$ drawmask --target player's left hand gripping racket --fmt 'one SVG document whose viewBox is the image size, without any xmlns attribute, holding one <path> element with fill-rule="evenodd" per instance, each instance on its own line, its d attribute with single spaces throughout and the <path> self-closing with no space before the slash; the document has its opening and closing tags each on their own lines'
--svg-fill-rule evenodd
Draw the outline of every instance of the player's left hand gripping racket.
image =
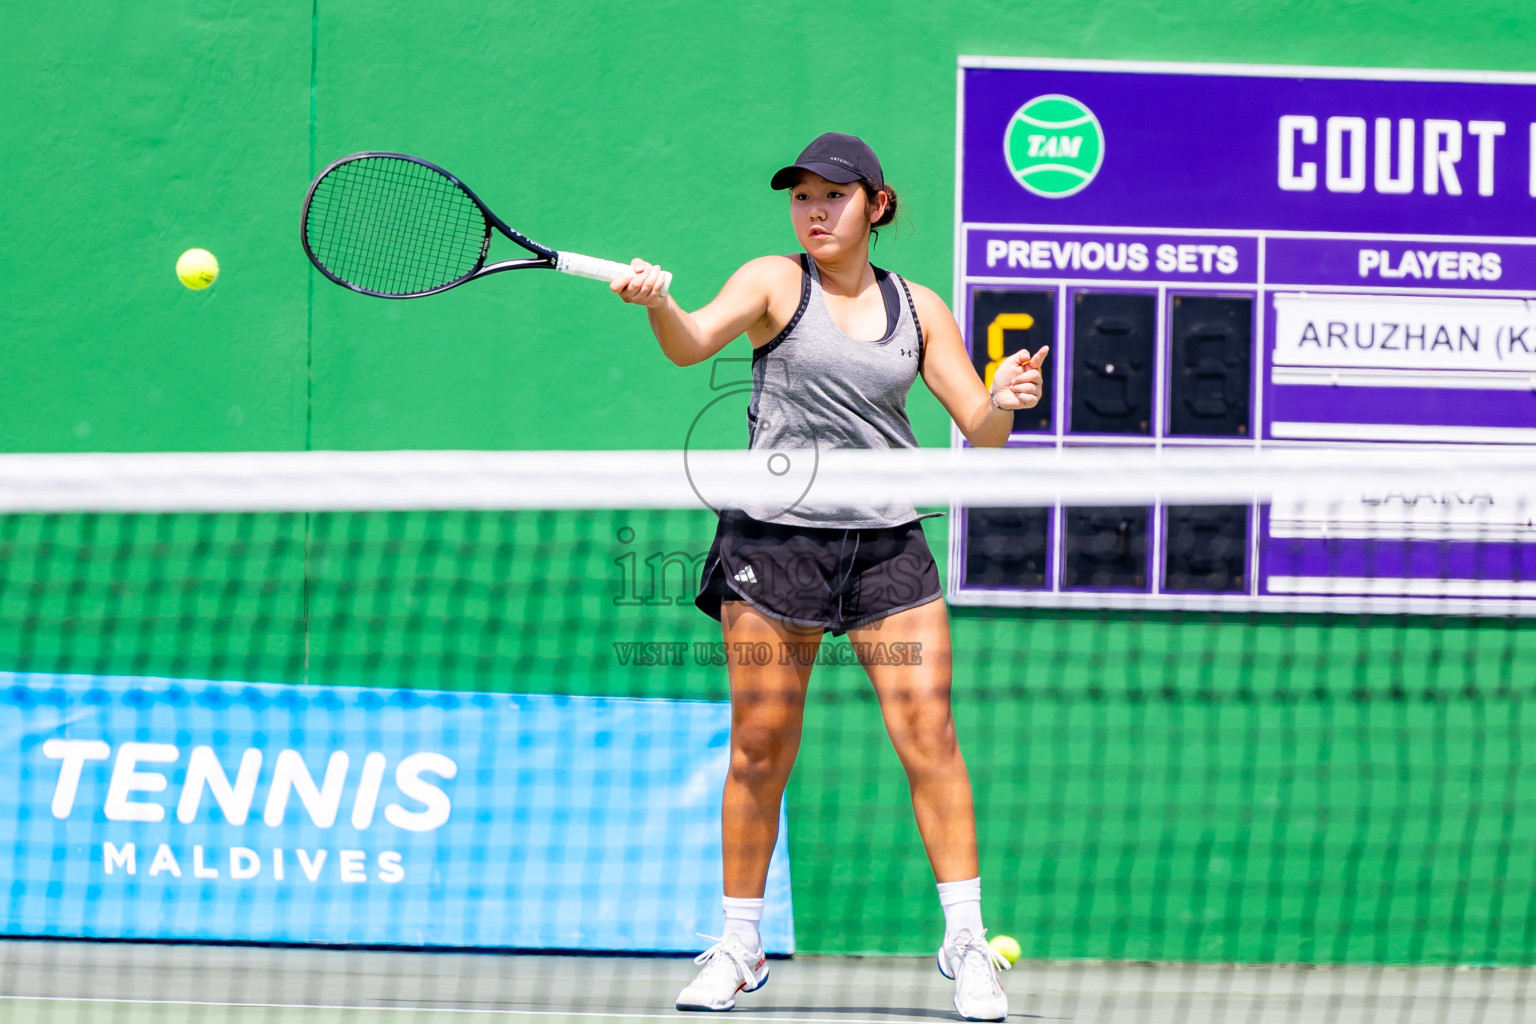
<svg viewBox="0 0 1536 1024">
<path fill-rule="evenodd" d="M 411 298 L 438 293 L 474 279 L 502 271 L 533 268 L 549 269 L 608 282 L 633 276 L 630 265 L 552 249 L 531 240 L 499 219 L 465 184 L 433 163 L 403 154 L 369 152 L 344 157 L 324 169 L 310 187 L 303 206 L 302 241 L 308 258 L 328 279 L 359 293 L 388 298 Z M 492 226 L 534 256 L 486 264 Z M 670 273 L 664 277 L 663 292 L 670 288 Z"/>
</svg>

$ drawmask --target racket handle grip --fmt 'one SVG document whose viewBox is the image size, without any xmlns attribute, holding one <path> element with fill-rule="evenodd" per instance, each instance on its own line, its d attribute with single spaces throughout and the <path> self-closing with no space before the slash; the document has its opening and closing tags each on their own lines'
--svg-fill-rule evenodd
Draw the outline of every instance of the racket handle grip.
<svg viewBox="0 0 1536 1024">
<path fill-rule="evenodd" d="M 633 269 L 627 264 L 587 256 L 571 252 L 557 252 L 556 269 L 561 272 L 596 280 L 608 282 L 626 279 L 634 274 Z M 662 294 L 668 294 L 672 275 L 668 272 L 663 273 Z"/>
</svg>

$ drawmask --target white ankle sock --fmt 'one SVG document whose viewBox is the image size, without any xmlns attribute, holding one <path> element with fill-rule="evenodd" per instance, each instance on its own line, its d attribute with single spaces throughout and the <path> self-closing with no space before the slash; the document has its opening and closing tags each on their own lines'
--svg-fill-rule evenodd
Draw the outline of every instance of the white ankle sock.
<svg viewBox="0 0 1536 1024">
<path fill-rule="evenodd" d="M 723 938 L 735 935 L 749 952 L 758 952 L 762 949 L 759 926 L 764 912 L 764 898 L 733 898 L 728 896 L 723 898 L 723 904 L 725 921 Z"/>
<path fill-rule="evenodd" d="M 944 911 L 946 922 L 945 943 L 951 942 L 960 931 L 968 931 L 975 937 L 979 938 L 984 934 L 981 912 L 981 890 L 979 877 L 971 879 L 937 884 L 940 901 Z"/>
</svg>

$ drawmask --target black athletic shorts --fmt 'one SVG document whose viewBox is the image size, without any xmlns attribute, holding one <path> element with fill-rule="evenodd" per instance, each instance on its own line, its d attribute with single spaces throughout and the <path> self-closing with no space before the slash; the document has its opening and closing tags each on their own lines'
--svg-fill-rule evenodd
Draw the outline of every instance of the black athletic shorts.
<svg viewBox="0 0 1536 1024">
<path fill-rule="evenodd" d="M 766 615 L 795 624 L 828 629 L 836 636 L 894 613 L 930 602 L 942 594 L 937 568 L 918 521 L 888 528 L 840 529 L 777 524 L 754 519 L 737 509 L 721 512 L 717 533 L 706 560 L 696 606 L 719 621 L 722 601 L 743 600 Z"/>
</svg>

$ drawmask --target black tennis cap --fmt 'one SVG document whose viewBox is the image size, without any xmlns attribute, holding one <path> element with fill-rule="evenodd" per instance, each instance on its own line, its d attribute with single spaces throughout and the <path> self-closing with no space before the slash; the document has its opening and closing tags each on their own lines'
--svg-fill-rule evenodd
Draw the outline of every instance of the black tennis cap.
<svg viewBox="0 0 1536 1024">
<path fill-rule="evenodd" d="M 829 132 L 821 135 L 803 150 L 794 164 L 784 167 L 775 173 L 770 185 L 775 191 L 792 187 L 800 171 L 809 171 L 835 183 L 844 184 L 863 179 L 871 180 L 878 188 L 884 184 L 881 166 L 873 150 L 859 138 L 848 134 Z"/>
</svg>

